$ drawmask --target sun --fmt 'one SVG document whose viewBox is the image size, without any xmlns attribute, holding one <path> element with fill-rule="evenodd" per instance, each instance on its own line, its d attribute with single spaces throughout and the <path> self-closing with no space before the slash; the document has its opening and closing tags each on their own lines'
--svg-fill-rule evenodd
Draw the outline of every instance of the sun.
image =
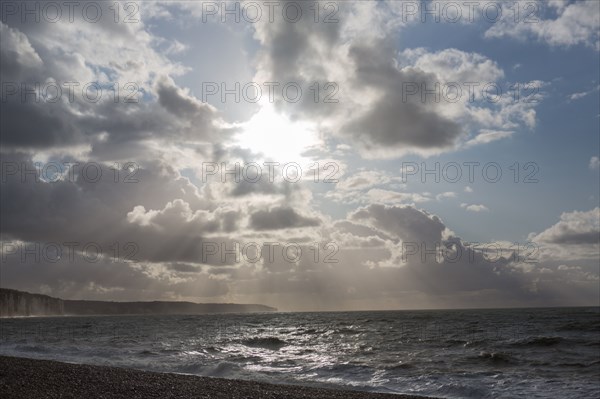
<svg viewBox="0 0 600 399">
<path fill-rule="evenodd" d="M 246 122 L 241 125 L 242 131 L 237 137 L 237 144 L 241 147 L 263 155 L 267 159 L 283 163 L 292 162 L 303 163 L 309 159 L 302 154 L 308 150 L 318 145 L 319 141 L 315 125 L 305 121 L 293 121 L 275 110 L 272 104 L 266 104 Z"/>
</svg>

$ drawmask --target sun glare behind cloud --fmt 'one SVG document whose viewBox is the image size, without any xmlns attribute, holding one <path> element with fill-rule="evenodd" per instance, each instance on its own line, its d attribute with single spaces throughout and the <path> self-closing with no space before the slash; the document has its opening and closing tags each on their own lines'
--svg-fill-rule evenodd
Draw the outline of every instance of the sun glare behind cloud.
<svg viewBox="0 0 600 399">
<path fill-rule="evenodd" d="M 237 136 L 237 144 L 241 147 L 261 154 L 266 158 L 280 162 L 296 162 L 301 163 L 307 161 L 307 157 L 303 156 L 306 151 L 318 145 L 319 141 L 315 125 L 304 121 L 292 121 L 284 115 L 277 112 L 271 104 L 266 104 L 247 122 L 242 125 L 242 133 Z"/>
</svg>

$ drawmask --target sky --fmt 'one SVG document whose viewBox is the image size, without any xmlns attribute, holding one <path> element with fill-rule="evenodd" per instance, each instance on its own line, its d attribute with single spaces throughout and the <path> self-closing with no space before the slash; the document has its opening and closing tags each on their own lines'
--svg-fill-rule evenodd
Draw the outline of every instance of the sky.
<svg viewBox="0 0 600 399">
<path fill-rule="evenodd" d="M 286 311 L 600 305 L 600 3 L 596 1 L 378 1 L 179 1 L 0 2 L 0 146 L 1 161 L 0 286 L 71 299 L 130 300 L 261 303 Z"/>
</svg>

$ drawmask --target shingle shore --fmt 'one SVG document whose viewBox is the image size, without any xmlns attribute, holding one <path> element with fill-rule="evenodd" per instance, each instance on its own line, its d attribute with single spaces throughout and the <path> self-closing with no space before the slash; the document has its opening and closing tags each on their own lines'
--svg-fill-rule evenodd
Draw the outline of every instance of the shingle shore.
<svg viewBox="0 0 600 399">
<path fill-rule="evenodd" d="M 0 398 L 100 398 L 147 399 L 151 398 L 244 399 L 401 399 L 424 399 L 414 396 L 370 393 L 353 391 L 324 389 L 292 385 L 277 385 L 250 381 L 203 377 L 177 374 L 151 372 L 113 367 L 71 364 L 52 361 L 0 356 Z"/>
</svg>

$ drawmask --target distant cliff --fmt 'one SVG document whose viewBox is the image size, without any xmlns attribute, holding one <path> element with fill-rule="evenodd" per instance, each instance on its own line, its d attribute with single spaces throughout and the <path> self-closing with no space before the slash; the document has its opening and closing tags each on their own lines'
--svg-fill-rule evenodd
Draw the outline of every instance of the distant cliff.
<svg viewBox="0 0 600 399">
<path fill-rule="evenodd" d="M 63 300 L 44 295 L 30 293 L 9 289 L 0 289 L 0 317 L 25 316 L 60 315 L 64 315 L 64 304 Z"/>
<path fill-rule="evenodd" d="M 135 314 L 191 314 L 224 313 L 268 312 L 278 310 L 265 305 L 253 304 L 210 303 L 206 304 L 187 302 L 165 302 L 161 301 L 145 302 L 119 302 L 75 300 L 64 300 L 43 295 L 30 293 L 9 289 L 0 288 L 0 317 L 29 316 L 58 315 L 112 315 Z"/>
</svg>

